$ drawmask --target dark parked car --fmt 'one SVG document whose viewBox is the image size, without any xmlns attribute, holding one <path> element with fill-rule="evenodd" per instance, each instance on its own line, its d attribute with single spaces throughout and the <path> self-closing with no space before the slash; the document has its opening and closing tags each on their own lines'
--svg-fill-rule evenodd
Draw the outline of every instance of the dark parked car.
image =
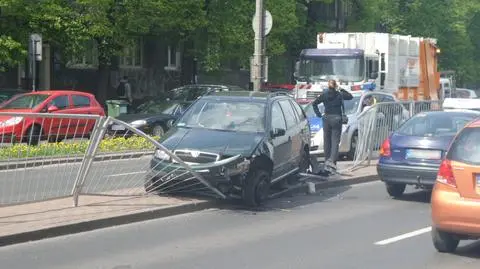
<svg viewBox="0 0 480 269">
<path fill-rule="evenodd" d="M 167 93 L 168 98 L 174 100 L 193 101 L 204 95 L 208 93 L 215 92 L 241 91 L 247 91 L 239 86 L 229 85 L 222 85 L 200 84 L 192 84 L 190 85 L 186 85 L 172 90 Z"/>
<path fill-rule="evenodd" d="M 0 89 L 0 104 L 10 99 L 14 96 L 20 94 L 26 93 L 26 91 L 19 89 Z"/>
<path fill-rule="evenodd" d="M 407 185 L 415 185 L 422 188 L 431 189 L 434 185 L 441 162 L 452 140 L 455 136 L 466 124 L 480 116 L 480 112 L 456 111 L 438 111 L 424 112 L 416 115 L 407 121 L 384 141 L 380 150 L 380 157 L 377 167 L 377 172 L 381 180 L 385 182 L 388 194 L 394 197 L 398 197 L 403 194 Z"/>
<path fill-rule="evenodd" d="M 238 92 L 218 92 L 203 96 L 192 105 L 165 136 L 160 140 L 161 144 L 171 151 L 184 162 L 188 163 L 212 185 L 228 197 L 241 199 L 250 206 L 260 205 L 268 196 L 271 185 L 284 180 L 290 175 L 307 170 L 309 163 L 310 130 L 305 114 L 295 100 L 283 94 L 241 91 Z M 165 174 L 171 173 L 176 166 L 163 151 L 157 151 L 151 162 L 152 173 L 146 183 L 146 189 L 150 192 L 154 191 L 158 185 L 175 184 L 180 182 L 162 182 Z M 221 162 L 227 159 L 232 159 L 226 164 Z M 201 167 L 196 170 L 195 165 Z"/>
<path fill-rule="evenodd" d="M 176 119 L 178 119 L 191 104 L 191 102 L 185 101 L 171 101 L 153 100 L 140 105 L 133 113 L 127 114 L 123 114 L 117 117 L 117 119 L 125 122 L 149 135 L 158 136 L 163 136 L 166 131 L 171 127 Z M 127 137 L 134 134 L 127 131 L 123 125 L 111 124 L 108 129 L 108 135 Z"/>
</svg>

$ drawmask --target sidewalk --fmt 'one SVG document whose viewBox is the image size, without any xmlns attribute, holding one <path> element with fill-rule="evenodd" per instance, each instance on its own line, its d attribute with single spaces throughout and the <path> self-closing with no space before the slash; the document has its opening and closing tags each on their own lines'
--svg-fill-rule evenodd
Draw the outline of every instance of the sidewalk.
<svg viewBox="0 0 480 269">
<path fill-rule="evenodd" d="M 217 200 L 206 200 L 176 197 L 165 197 L 153 195 L 137 197 L 87 196 L 83 194 L 80 198 L 78 207 L 73 207 L 73 197 L 48 201 L 12 206 L 0 207 L 0 246 L 19 243 L 86 231 L 129 223 L 198 211 L 214 207 L 219 204 Z M 375 166 L 376 162 L 372 162 L 370 166 L 357 169 L 348 174 L 331 177 L 327 179 L 316 176 L 309 176 L 304 178 L 303 182 L 312 182 L 316 185 L 316 189 L 321 189 L 349 185 L 378 180 Z M 285 193 L 306 193 L 308 189 L 307 184 L 301 184 Z M 348 166 L 349 162 L 342 162 L 339 168 Z"/>
<path fill-rule="evenodd" d="M 153 195 L 138 197 L 87 196 L 81 195 L 78 207 L 73 207 L 73 197 L 41 202 L 4 207 L 0 207 L 0 246 L 61 235 L 96 229 L 144 220 L 185 213 L 204 209 L 211 206 L 211 201 L 182 198 L 164 197 Z"/>
</svg>

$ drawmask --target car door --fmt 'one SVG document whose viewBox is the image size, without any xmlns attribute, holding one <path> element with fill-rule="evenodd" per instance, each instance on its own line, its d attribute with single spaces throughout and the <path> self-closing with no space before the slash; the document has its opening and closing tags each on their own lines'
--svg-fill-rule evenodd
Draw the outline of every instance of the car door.
<svg viewBox="0 0 480 269">
<path fill-rule="evenodd" d="M 49 137 L 62 137 L 66 135 L 69 128 L 69 126 L 75 126 L 75 122 L 72 122 L 72 118 L 65 118 L 55 117 L 50 120 L 49 126 L 44 126 L 45 133 L 48 133 Z M 71 110 L 70 99 L 68 95 L 57 95 L 51 99 L 47 104 L 46 110 L 53 114 L 70 114 Z M 56 110 L 49 111 L 53 106 Z"/>
<path fill-rule="evenodd" d="M 297 128 L 299 139 L 300 147 L 299 145 L 299 150 L 300 154 L 298 158 L 296 164 L 300 163 L 301 159 L 301 154 L 303 149 L 305 145 L 309 146 L 310 144 L 310 137 L 311 137 L 309 125 L 307 120 L 306 115 L 302 109 L 299 104 L 291 100 L 290 101 L 290 102 L 295 111 L 296 111 L 297 123 L 298 128 Z"/>
<path fill-rule="evenodd" d="M 291 138 L 290 140 L 286 133 L 287 127 L 285 117 L 280 105 L 279 102 L 273 102 L 271 109 L 271 129 L 273 133 L 276 130 L 284 130 L 286 135 L 278 136 L 271 136 L 271 143 L 273 147 L 273 160 L 274 166 L 272 178 L 276 178 L 286 173 L 288 170 L 287 166 L 288 166 L 289 157 L 291 149 Z"/>
<path fill-rule="evenodd" d="M 286 135 L 290 142 L 290 149 L 288 154 L 287 169 L 289 171 L 295 168 L 297 163 L 296 160 L 300 158 L 301 139 L 299 127 L 297 119 L 295 115 L 296 113 L 294 109 L 288 99 L 283 99 L 285 100 L 278 101 L 282 109 L 283 113 L 285 117 L 287 128 Z"/>
<path fill-rule="evenodd" d="M 92 100 L 87 96 L 77 94 L 73 94 L 71 97 L 72 108 L 70 109 L 70 113 L 75 114 L 87 114 L 85 115 L 93 114 L 91 115 L 98 114 L 96 107 L 92 107 Z M 89 132 L 93 129 L 96 120 L 79 119 L 75 121 L 75 125 L 71 124 L 68 131 L 68 134 L 77 137 L 86 137 Z"/>
</svg>

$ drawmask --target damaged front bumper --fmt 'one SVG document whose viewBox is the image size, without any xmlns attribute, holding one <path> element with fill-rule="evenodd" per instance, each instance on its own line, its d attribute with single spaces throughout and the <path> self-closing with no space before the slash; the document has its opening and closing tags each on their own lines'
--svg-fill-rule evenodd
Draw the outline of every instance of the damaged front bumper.
<svg viewBox="0 0 480 269">
<path fill-rule="evenodd" d="M 192 185 L 198 183 L 191 189 L 198 188 L 200 183 L 209 188 L 224 198 L 241 189 L 245 178 L 250 168 L 250 160 L 240 155 L 237 155 L 232 157 L 214 162 L 201 164 L 193 163 L 186 163 L 178 159 L 169 161 L 162 160 L 155 157 L 150 161 L 151 171 L 147 176 L 147 181 L 158 186 L 158 191 L 173 185 L 177 186 L 181 185 L 185 185 L 183 191 L 187 188 L 187 181 Z"/>
</svg>

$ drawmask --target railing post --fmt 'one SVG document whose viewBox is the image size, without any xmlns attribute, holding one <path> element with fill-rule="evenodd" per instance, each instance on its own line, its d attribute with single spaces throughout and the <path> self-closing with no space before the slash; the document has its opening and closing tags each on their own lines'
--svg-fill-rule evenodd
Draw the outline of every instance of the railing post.
<svg viewBox="0 0 480 269">
<path fill-rule="evenodd" d="M 367 137 L 368 154 L 367 157 L 367 166 L 369 166 L 371 165 L 372 153 L 372 146 L 376 144 L 375 142 L 373 143 L 372 144 L 372 140 L 376 141 L 376 137 L 375 136 L 373 137 Z M 376 104 L 371 108 L 374 109 L 375 109 L 373 117 L 373 125 L 371 129 L 369 131 L 369 135 L 367 136 L 370 136 L 370 131 L 375 130 L 376 130 L 377 125 L 378 107 L 380 105 Z"/>
<path fill-rule="evenodd" d="M 415 110 L 415 105 L 414 101 L 411 101 L 410 99 L 409 104 L 409 112 L 410 112 L 409 114 L 410 118 L 414 116 L 415 115 L 414 108 Z"/>
<path fill-rule="evenodd" d="M 109 117 L 101 117 L 97 122 L 90 138 L 90 142 L 85 154 L 79 170 L 77 174 L 72 192 L 73 199 L 75 208 L 77 207 L 80 194 L 92 163 L 94 159 L 98 148 L 106 132 L 109 120 Z"/>
</svg>

